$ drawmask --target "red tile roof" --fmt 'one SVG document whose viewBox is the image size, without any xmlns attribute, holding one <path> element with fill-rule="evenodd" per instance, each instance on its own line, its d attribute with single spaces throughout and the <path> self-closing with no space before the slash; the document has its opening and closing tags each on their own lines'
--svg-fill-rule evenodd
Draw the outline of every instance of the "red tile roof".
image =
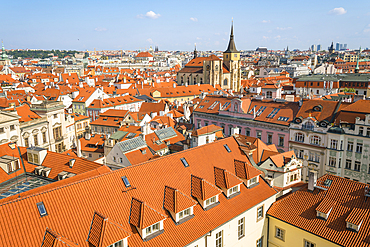
<svg viewBox="0 0 370 247">
<path fill-rule="evenodd" d="M 317 185 L 323 187 L 324 182 L 328 179 L 332 180 L 330 187 L 326 186 L 327 190 L 317 188 L 312 192 L 308 191 L 307 186 L 298 191 L 287 196 L 273 204 L 266 214 L 298 228 L 318 236 L 341 246 L 361 246 L 363 247 L 370 246 L 368 239 L 368 234 L 370 230 L 370 218 L 366 216 L 370 210 L 370 200 L 366 200 L 364 190 L 367 185 L 347 179 L 332 175 L 327 174 L 318 179 Z M 316 211 L 322 203 L 325 203 L 325 208 L 320 210 L 326 211 L 330 206 L 332 209 L 326 221 L 317 217 Z M 353 225 L 362 221 L 362 223 L 358 232 L 348 230 L 346 226 L 346 220 L 353 221 Z"/>
<path fill-rule="evenodd" d="M 14 199 L 0 205 L 0 214 L 7 216 L 0 226 L 0 232 L 3 237 L 1 242 L 5 246 L 40 246 L 47 226 L 80 246 L 88 246 L 87 240 L 94 212 L 97 211 L 118 224 L 131 235 L 128 239 L 129 246 L 184 246 L 201 237 L 208 232 L 239 215 L 259 203 L 276 194 L 275 190 L 262 180 L 259 184 L 252 188 L 248 189 L 244 186 L 240 186 L 240 194 L 230 199 L 219 195 L 219 204 L 210 210 L 205 211 L 198 203 L 194 207 L 194 217 L 184 223 L 176 225 L 163 207 L 165 185 L 176 189 L 189 197 L 194 193 L 192 183 L 192 176 L 202 177 L 208 185 L 219 193 L 220 191 L 214 186 L 214 165 L 231 173 L 234 173 L 234 159 L 246 161 L 247 157 L 239 151 L 239 146 L 234 138 L 231 137 L 205 145 L 152 160 L 138 165 L 132 166 L 56 188 L 44 191 L 33 195 Z M 143 241 L 133 226 L 144 227 L 164 219 L 164 232 L 148 241 Z M 36 206 L 36 202 L 43 202 L 47 212 L 46 216 L 41 217 Z M 127 177 L 132 186 L 127 189 L 122 181 L 123 175 Z M 179 159 L 185 157 L 189 165 L 185 167 Z M 224 143 L 228 145 L 232 152 L 227 152 L 224 147 Z"/>
</svg>

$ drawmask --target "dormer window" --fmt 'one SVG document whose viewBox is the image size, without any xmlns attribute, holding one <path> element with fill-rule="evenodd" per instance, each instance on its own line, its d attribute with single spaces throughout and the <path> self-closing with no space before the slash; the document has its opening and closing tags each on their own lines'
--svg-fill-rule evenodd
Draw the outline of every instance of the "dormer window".
<svg viewBox="0 0 370 247">
<path fill-rule="evenodd" d="M 249 187 L 257 183 L 258 182 L 258 178 L 256 177 L 254 177 L 249 180 L 248 181 L 248 187 Z"/>
<path fill-rule="evenodd" d="M 217 196 L 214 196 L 210 198 L 205 201 L 205 207 L 207 207 L 217 202 Z"/>
<path fill-rule="evenodd" d="M 121 240 L 113 244 L 108 246 L 109 247 L 124 247 L 125 246 L 123 242 L 123 240 Z"/>
<path fill-rule="evenodd" d="M 160 223 L 158 223 L 160 222 L 156 223 L 150 226 L 145 229 L 146 235 L 147 236 L 152 234 L 160 230 Z"/>
<path fill-rule="evenodd" d="M 362 222 L 361 221 L 360 225 L 356 225 L 349 222 L 346 222 L 346 225 L 347 229 L 352 230 L 358 232 Z"/>
<path fill-rule="evenodd" d="M 327 220 L 329 214 L 331 210 L 330 210 L 328 214 L 322 213 L 324 212 L 317 211 L 317 217 L 320 218 Z"/>
<path fill-rule="evenodd" d="M 239 192 L 239 185 L 233 187 L 228 190 L 228 197 L 233 194 Z"/>
<path fill-rule="evenodd" d="M 187 208 L 189 209 L 186 209 L 178 213 L 178 219 L 180 220 L 188 216 L 192 215 L 192 208 Z"/>
</svg>

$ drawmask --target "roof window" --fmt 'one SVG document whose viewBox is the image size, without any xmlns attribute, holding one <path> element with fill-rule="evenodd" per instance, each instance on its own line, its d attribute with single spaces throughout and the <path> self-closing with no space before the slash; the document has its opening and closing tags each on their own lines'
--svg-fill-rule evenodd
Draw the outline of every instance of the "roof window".
<svg viewBox="0 0 370 247">
<path fill-rule="evenodd" d="M 326 179 L 323 185 L 328 187 L 332 184 L 333 180 L 329 179 Z"/>
<path fill-rule="evenodd" d="M 131 185 L 127 177 L 125 175 L 124 177 L 123 175 L 122 180 L 124 183 L 126 187 L 127 188 L 131 187 Z"/>
<path fill-rule="evenodd" d="M 188 167 L 189 165 L 185 158 L 180 158 L 181 162 L 183 163 L 184 167 Z"/>
<path fill-rule="evenodd" d="M 231 151 L 228 145 L 226 143 L 224 146 L 228 153 L 229 152 L 230 154 Z"/>
<path fill-rule="evenodd" d="M 39 202 L 38 204 L 37 202 L 37 207 L 39 211 L 41 217 L 46 216 L 47 214 L 47 212 L 43 202 Z"/>
</svg>

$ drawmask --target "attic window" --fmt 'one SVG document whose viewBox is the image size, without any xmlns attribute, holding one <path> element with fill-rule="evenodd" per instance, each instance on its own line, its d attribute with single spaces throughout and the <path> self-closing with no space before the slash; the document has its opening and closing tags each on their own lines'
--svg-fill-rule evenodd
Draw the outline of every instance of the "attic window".
<svg viewBox="0 0 370 247">
<path fill-rule="evenodd" d="M 185 158 L 180 158 L 181 162 L 183 163 L 184 167 L 188 167 L 189 165 Z"/>
<path fill-rule="evenodd" d="M 122 180 L 124 183 L 126 187 L 127 188 L 131 187 L 131 186 L 130 182 L 129 182 L 127 177 L 125 175 L 124 177 L 123 175 Z"/>
<path fill-rule="evenodd" d="M 39 211 L 41 217 L 46 216 L 47 214 L 47 212 L 43 203 L 44 202 L 39 202 L 38 204 L 37 202 L 37 207 Z"/>
<path fill-rule="evenodd" d="M 226 143 L 224 146 L 228 153 L 232 152 L 231 151 L 228 145 Z"/>
<path fill-rule="evenodd" d="M 334 181 L 330 179 L 326 179 L 328 180 L 325 180 L 324 185 L 325 186 L 329 187 L 332 183 Z"/>
</svg>

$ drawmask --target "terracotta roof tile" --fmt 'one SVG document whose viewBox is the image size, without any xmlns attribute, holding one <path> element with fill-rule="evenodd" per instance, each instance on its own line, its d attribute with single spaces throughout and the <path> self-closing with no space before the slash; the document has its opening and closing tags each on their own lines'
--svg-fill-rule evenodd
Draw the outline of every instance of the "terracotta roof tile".
<svg viewBox="0 0 370 247">
<path fill-rule="evenodd" d="M 264 173 L 260 170 L 259 170 L 251 165 L 249 161 L 249 160 L 246 162 L 238 160 L 234 160 L 235 170 L 236 175 L 240 178 L 249 180 L 250 179 L 259 175 L 261 175 Z"/>
<path fill-rule="evenodd" d="M 184 210 L 197 204 L 197 202 L 192 199 L 179 191 L 173 188 L 167 186 L 165 187 L 164 196 L 164 208 L 175 213 L 177 213 Z"/>
<path fill-rule="evenodd" d="M 367 239 L 370 227 L 370 217 L 365 217 L 370 210 L 370 201 L 365 199 L 364 189 L 368 185 L 333 175 L 327 174 L 318 179 L 317 184 L 321 186 L 327 179 L 332 180 L 331 185 L 327 187 L 327 191 L 317 188 L 312 192 L 308 191 L 307 186 L 296 192 L 288 195 L 274 203 L 267 212 L 268 215 L 308 232 L 323 238 L 336 244 L 342 246 L 370 246 L 370 242 Z M 333 202 L 332 210 L 326 220 L 317 217 L 316 210 L 324 200 L 328 200 L 323 203 Z M 358 232 L 346 229 L 346 220 L 350 220 L 356 222 L 352 224 L 359 223 L 362 218 L 362 223 Z M 326 204 L 323 210 L 327 211 L 328 206 Z"/>
</svg>

